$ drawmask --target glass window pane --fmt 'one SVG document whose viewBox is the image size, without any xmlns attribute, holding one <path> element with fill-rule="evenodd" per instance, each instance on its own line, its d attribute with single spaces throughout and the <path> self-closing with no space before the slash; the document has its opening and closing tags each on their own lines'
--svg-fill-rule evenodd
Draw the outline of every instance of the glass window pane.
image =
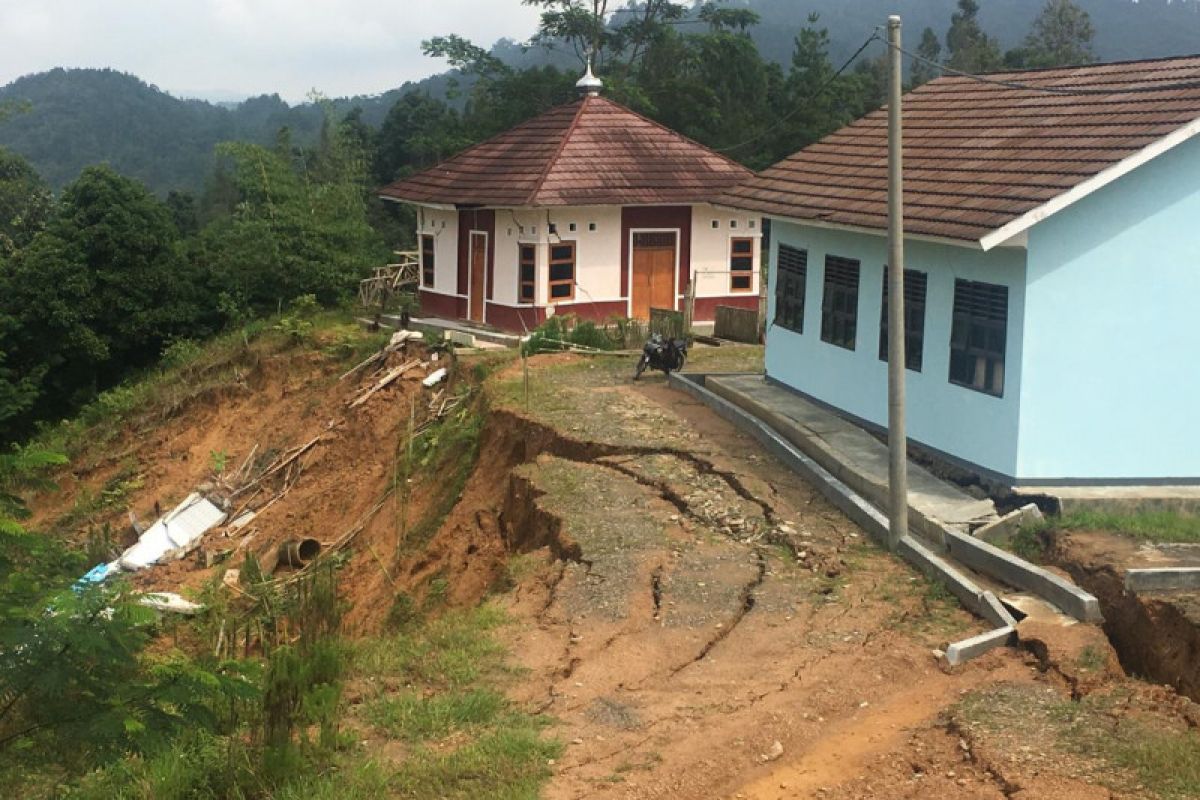
<svg viewBox="0 0 1200 800">
<path fill-rule="evenodd" d="M 571 295 L 571 284 L 557 284 L 550 287 L 550 296 L 553 298 L 569 298 Z"/>
<path fill-rule="evenodd" d="M 551 248 L 551 259 L 554 261 L 573 261 L 574 257 L 574 248 L 571 246 L 556 246 Z"/>
<path fill-rule="evenodd" d="M 568 281 L 573 280 L 574 265 L 570 263 L 565 264 L 552 264 L 550 268 L 550 281 Z"/>
<path fill-rule="evenodd" d="M 742 254 L 752 253 L 752 246 L 753 240 L 747 239 L 736 239 L 733 241 L 732 252 Z"/>
<path fill-rule="evenodd" d="M 739 271 L 750 271 L 753 267 L 753 261 L 752 257 L 734 257 L 731 261 L 731 269 Z"/>
</svg>

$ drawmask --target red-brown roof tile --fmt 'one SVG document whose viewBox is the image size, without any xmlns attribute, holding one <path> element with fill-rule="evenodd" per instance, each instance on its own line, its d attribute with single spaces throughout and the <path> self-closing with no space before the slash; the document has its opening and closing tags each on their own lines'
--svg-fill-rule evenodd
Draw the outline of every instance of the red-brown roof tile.
<svg viewBox="0 0 1200 800">
<path fill-rule="evenodd" d="M 1029 89 L 987 84 L 962 76 L 941 77 L 904 96 L 905 220 L 907 233 L 976 241 L 1200 118 L 1200 56 L 1180 58 L 988 75 L 988 79 L 1026 85 Z M 885 230 L 887 207 L 887 109 L 880 109 L 793 155 L 728 192 L 720 203 L 775 216 Z M 1086 90 L 1088 94 L 1051 94 L 1047 90 Z"/>
<path fill-rule="evenodd" d="M 425 171 L 383 188 L 380 195 L 402 201 L 464 206 L 509 207 L 686 204 L 709 201 L 752 175 L 746 168 L 607 99 L 590 96 L 549 111 Z"/>
</svg>

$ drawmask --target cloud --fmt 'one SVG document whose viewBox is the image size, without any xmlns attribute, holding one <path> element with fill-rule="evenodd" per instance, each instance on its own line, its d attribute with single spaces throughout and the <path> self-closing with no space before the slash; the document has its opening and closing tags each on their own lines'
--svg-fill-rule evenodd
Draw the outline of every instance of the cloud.
<svg viewBox="0 0 1200 800">
<path fill-rule="evenodd" d="M 420 54 L 420 41 L 440 34 L 457 33 L 486 46 L 501 38 L 527 39 L 536 27 L 538 12 L 514 0 L 4 0 L 0 5 L 0 26 L 5 43 L 0 49 L 0 86 L 22 75 L 57 67 L 109 67 L 131 73 L 176 95 L 243 96 L 277 92 L 291 102 L 301 101 L 313 87 L 329 96 L 377 93 L 442 70 L 444 65 Z"/>
</svg>

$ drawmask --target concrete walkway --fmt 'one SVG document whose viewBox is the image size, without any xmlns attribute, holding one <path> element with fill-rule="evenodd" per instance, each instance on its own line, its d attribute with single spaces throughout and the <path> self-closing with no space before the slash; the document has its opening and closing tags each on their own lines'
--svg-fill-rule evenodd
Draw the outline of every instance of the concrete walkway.
<svg viewBox="0 0 1200 800">
<path fill-rule="evenodd" d="M 706 388 L 769 424 L 792 444 L 878 508 L 887 508 L 889 467 L 888 447 L 866 430 L 786 389 L 769 383 L 761 375 L 737 375 L 733 376 L 707 376 Z M 966 533 L 975 527 L 996 521 L 998 517 L 993 502 L 971 497 L 909 460 L 908 472 L 910 501 L 910 527 L 930 541 L 945 545 L 943 526 Z"/>
</svg>

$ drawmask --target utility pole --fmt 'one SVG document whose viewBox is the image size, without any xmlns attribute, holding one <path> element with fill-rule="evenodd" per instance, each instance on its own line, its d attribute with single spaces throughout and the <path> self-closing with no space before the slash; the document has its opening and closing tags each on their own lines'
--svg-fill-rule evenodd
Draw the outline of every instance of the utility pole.
<svg viewBox="0 0 1200 800">
<path fill-rule="evenodd" d="M 905 401 L 906 358 L 905 351 L 903 178 L 901 17 L 894 15 L 888 18 L 889 72 L 888 135 L 888 229 L 889 251 L 888 334 L 888 424 L 890 501 L 888 545 L 894 551 L 899 541 L 908 531 L 907 437 L 906 432 Z"/>
</svg>

